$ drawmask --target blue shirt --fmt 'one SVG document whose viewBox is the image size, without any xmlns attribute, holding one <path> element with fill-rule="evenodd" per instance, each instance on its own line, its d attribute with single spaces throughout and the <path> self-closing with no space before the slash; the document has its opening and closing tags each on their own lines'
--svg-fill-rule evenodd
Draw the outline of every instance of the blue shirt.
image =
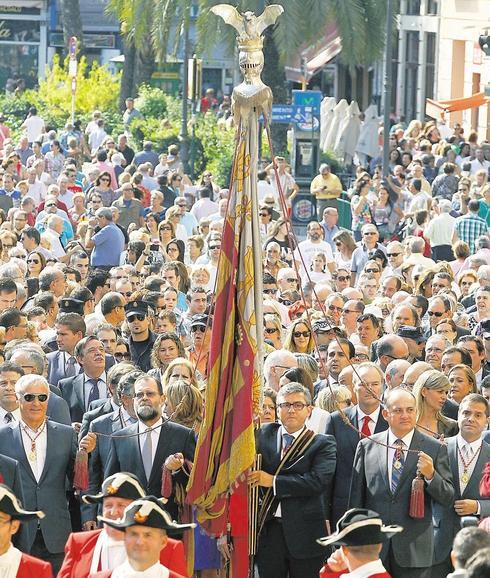
<svg viewBox="0 0 490 578">
<path fill-rule="evenodd" d="M 93 235 L 92 240 L 95 246 L 92 252 L 90 261 L 92 266 L 119 266 L 120 256 L 124 249 L 124 236 L 120 229 L 113 223 L 112 222 Z"/>
<path fill-rule="evenodd" d="M 340 230 L 338 226 L 334 225 L 330 230 L 328 227 L 323 221 L 321 224 L 323 228 L 324 232 L 324 241 L 326 241 L 331 246 L 333 251 L 336 248 L 334 243 L 333 238 Z"/>
</svg>

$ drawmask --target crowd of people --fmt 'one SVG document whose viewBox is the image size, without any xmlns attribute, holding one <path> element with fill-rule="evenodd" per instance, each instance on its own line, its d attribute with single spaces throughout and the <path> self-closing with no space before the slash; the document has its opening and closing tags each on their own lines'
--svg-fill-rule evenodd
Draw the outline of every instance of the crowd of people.
<svg viewBox="0 0 490 578">
<path fill-rule="evenodd" d="M 443 138 L 435 125 L 413 122 L 406 128 L 395 125 L 390 132 L 390 176 L 383 181 L 378 158 L 359 168 L 351 190 L 352 230 L 339 228 L 337 201 L 344 186 L 325 164 L 310 185 L 321 220 L 309 222 L 303 241 L 280 208 L 288 208 L 298 188 L 284 156 L 264 164 L 258 174 L 259 221 L 263 247 L 264 387 L 256 450 L 263 455 L 261 468 L 249 475 L 249 483 L 260 488 L 264 517 L 255 560 L 258 578 L 304 578 L 335 575 L 437 578 L 449 575 L 488 576 L 490 553 L 487 530 L 460 526 L 484 524 L 490 513 L 490 497 L 479 487 L 490 455 L 488 426 L 490 391 L 490 186 L 488 182 L 490 145 L 465 137 L 459 126 Z M 0 118 L 1 179 L 0 204 L 0 483 L 0 525 L 10 529 L 0 533 L 0 566 L 9 578 L 40 559 L 37 575 L 83 578 L 90 576 L 226 576 L 230 544 L 205 535 L 184 498 L 203 413 L 213 319 L 213 298 L 230 191 L 207 170 L 194 183 L 185 172 L 177 144 L 158 152 L 149 141 L 136 151 L 130 133 L 131 119 L 142 116 L 130 98 L 123 118 L 127 134 L 107 134 L 103 114 L 97 110 L 86 127 L 69 123 L 57 133 L 31 108 L 18 143 L 13 141 L 4 118 Z M 88 488 L 73 492 L 73 476 L 88 453 Z M 413 479 L 422 486 L 422 511 L 412 516 Z M 217 106 L 208 94 L 210 111 Z"/>
</svg>

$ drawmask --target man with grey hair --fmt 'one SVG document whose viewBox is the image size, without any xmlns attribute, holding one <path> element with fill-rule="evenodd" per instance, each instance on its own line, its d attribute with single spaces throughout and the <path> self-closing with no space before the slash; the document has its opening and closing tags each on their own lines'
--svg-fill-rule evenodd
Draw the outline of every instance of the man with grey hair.
<svg viewBox="0 0 490 578">
<path fill-rule="evenodd" d="M 412 365 L 409 361 L 402 359 L 397 359 L 390 362 L 386 368 L 385 375 L 385 379 L 388 389 L 393 389 L 400 386 L 404 379 L 404 375 L 406 371 Z"/>
<path fill-rule="evenodd" d="M 90 262 L 93 267 L 99 267 L 108 269 L 119 264 L 121 253 L 123 252 L 125 242 L 123 232 L 113 223 L 113 214 L 110 208 L 103 207 L 97 210 L 95 217 L 90 218 L 85 239 L 85 246 L 87 250 L 93 249 L 90 258 Z"/>
<path fill-rule="evenodd" d="M 265 380 L 267 387 L 272 389 L 277 392 L 280 388 L 279 382 L 284 373 L 289 369 L 298 367 L 297 359 L 293 353 L 284 349 L 279 349 L 270 353 L 265 360 L 263 369 Z"/>
<path fill-rule="evenodd" d="M 426 267 L 431 267 L 435 265 L 434 260 L 424 257 L 423 254 L 425 247 L 425 242 L 423 238 L 419 237 L 411 237 L 408 242 L 408 247 L 410 252 L 410 256 L 404 261 L 405 264 L 418 265 L 422 265 Z"/>
<path fill-rule="evenodd" d="M 424 231 L 424 236 L 430 243 L 432 251 L 432 259 L 435 261 L 452 261 L 454 257 L 452 249 L 452 237 L 454 229 L 454 224 L 456 220 L 450 213 L 453 209 L 450 201 L 446 199 L 441 199 L 435 207 L 439 209 L 439 213 L 435 218 L 430 220 Z"/>
<path fill-rule="evenodd" d="M 59 215 L 48 215 L 46 222 L 46 230 L 41 234 L 42 238 L 50 243 L 50 249 L 52 253 L 57 259 L 65 256 L 66 252 L 60 240 L 64 229 L 64 221 Z"/>
<path fill-rule="evenodd" d="M 490 265 L 483 265 L 478 268 L 477 274 L 477 281 L 481 288 L 482 287 L 490 285 Z M 471 294 L 465 297 L 460 301 L 465 308 L 467 313 L 472 313 L 476 311 L 475 292 L 474 290 Z"/>
<path fill-rule="evenodd" d="M 249 474 L 249 485 L 273 492 L 274 499 L 263 531 L 260 535 L 256 560 L 260 576 L 290 577 L 317 578 L 323 561 L 324 553 L 316 542 L 325 528 L 326 511 L 324 497 L 330 494 L 336 462 L 336 444 L 332 436 L 314 434 L 304 426 L 312 411 L 310 392 L 299 383 L 291 382 L 282 387 L 277 396 L 277 405 L 280 422 L 267 424 L 259 430 L 257 440 L 257 452 L 263 456 L 261 469 Z M 305 449 L 301 444 L 311 440 Z M 285 459 L 285 467 L 277 466 Z"/>
<path fill-rule="evenodd" d="M 71 530 L 70 518 L 66 497 L 66 479 L 72 479 L 77 444 L 75 432 L 71 427 L 47 420 L 47 408 L 50 395 L 49 385 L 44 377 L 32 374 L 23 376 L 16 382 L 15 389 L 19 403 L 20 417 L 19 423 L 11 424 L 0 427 L 0 453 L 17 460 L 24 466 L 20 469 L 24 495 L 24 506 L 32 511 L 45 510 L 46 515 L 41 521 L 26 522 L 27 534 L 27 548 L 30 554 L 51 562 L 55 576 L 60 568 L 64 557 L 64 547 Z M 80 443 L 81 448 L 91 451 L 92 435 Z M 44 508 L 47 503 L 50 508 Z"/>
<path fill-rule="evenodd" d="M 64 273 L 57 267 L 51 266 L 52 267 L 47 267 L 42 270 L 39 276 L 39 290 L 42 292 L 51 292 L 58 299 L 62 297 L 66 290 L 66 281 Z"/>
</svg>

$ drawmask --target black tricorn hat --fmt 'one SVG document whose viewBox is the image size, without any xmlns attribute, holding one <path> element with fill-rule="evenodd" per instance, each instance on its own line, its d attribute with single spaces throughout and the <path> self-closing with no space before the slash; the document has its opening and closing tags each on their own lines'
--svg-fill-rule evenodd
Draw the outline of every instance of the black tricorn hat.
<svg viewBox="0 0 490 578">
<path fill-rule="evenodd" d="M 102 485 L 102 491 L 95 495 L 83 495 L 82 500 L 86 503 L 90 503 L 90 504 L 102 502 L 104 498 L 115 497 L 136 500 L 145 496 L 145 492 L 140 483 L 137 477 L 130 473 L 126 472 L 119 472 L 105 479 Z"/>
<path fill-rule="evenodd" d="M 133 526 L 143 526 L 162 529 L 170 533 L 180 533 L 184 530 L 193 528 L 197 525 L 193 523 L 184 524 L 180 524 L 172 520 L 171 516 L 164 508 L 164 501 L 153 496 L 149 496 L 136 500 L 126 507 L 122 518 L 118 520 L 111 520 L 98 515 L 98 520 L 111 527 L 123 531 L 127 528 Z"/>
<path fill-rule="evenodd" d="M 11 516 L 11 518 L 26 521 L 36 519 L 41 519 L 45 517 L 44 511 L 27 511 L 21 508 L 19 501 L 11 489 L 7 486 L 3 484 L 0 484 L 0 512 Z"/>
<path fill-rule="evenodd" d="M 337 528 L 335 533 L 331 535 L 317 540 L 318 543 L 324 546 L 335 544 L 335 545 L 356 546 L 380 544 L 397 533 L 403 531 L 403 527 L 396 525 L 384 526 L 379 514 L 371 510 L 358 508 L 354 508 L 347 511 L 340 519 L 337 523 Z"/>
</svg>

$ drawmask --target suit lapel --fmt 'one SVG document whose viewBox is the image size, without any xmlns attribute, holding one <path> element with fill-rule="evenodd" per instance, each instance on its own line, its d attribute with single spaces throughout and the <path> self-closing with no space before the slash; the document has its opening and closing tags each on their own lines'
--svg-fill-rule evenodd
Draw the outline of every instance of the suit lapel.
<svg viewBox="0 0 490 578">
<path fill-rule="evenodd" d="M 391 492 L 391 486 L 389 477 L 388 466 L 388 448 L 383 445 L 379 443 L 375 443 L 376 458 L 377 460 L 378 466 L 381 471 L 382 478 L 384 481 L 389 491 Z M 388 443 L 388 432 L 382 436 L 382 442 L 387 445 Z"/>
<path fill-rule="evenodd" d="M 48 421 L 46 424 L 46 430 L 47 440 L 45 461 L 44 463 L 43 470 L 38 483 L 41 484 L 46 476 L 49 465 L 49 461 L 48 456 L 52 459 L 56 459 L 54 455 L 56 450 L 55 447 L 54 432 L 57 428 L 56 424 Z"/>
<path fill-rule="evenodd" d="M 480 495 L 479 486 L 480 481 L 482 473 L 485 463 L 489 461 L 489 452 L 487 452 L 487 447 L 485 446 L 485 442 L 483 442 L 474 468 L 469 481 L 465 489 L 462 493 L 462 498 L 464 499 L 466 493 L 468 492 L 472 495 Z"/>
<path fill-rule="evenodd" d="M 84 375 L 79 373 L 73 380 L 73 386 L 74 392 L 78 401 L 79 406 L 81 407 L 83 412 L 85 411 L 84 386 Z"/>
<path fill-rule="evenodd" d="M 157 466 L 157 464 L 163 464 L 164 460 L 160 460 L 159 457 L 165 455 L 168 443 L 168 435 L 166 435 L 167 423 L 164 423 L 160 428 L 159 438 L 155 455 L 152 466 L 149 483 L 155 476 L 159 474 L 161 479 L 162 472 L 161 471 L 161 466 Z"/>
<path fill-rule="evenodd" d="M 453 439 L 449 439 L 447 443 L 448 450 L 448 454 L 454 485 L 456 493 L 456 497 L 459 498 L 461 495 L 460 481 L 458 465 L 457 444 L 457 440 L 455 436 Z"/>
</svg>

